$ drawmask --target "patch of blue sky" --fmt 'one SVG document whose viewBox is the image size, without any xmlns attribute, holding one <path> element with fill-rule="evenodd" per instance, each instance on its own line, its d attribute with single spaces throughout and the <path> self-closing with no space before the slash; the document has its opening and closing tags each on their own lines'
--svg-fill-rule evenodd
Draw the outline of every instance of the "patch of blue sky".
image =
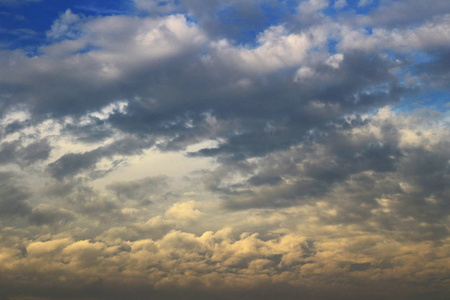
<svg viewBox="0 0 450 300">
<path fill-rule="evenodd" d="M 258 45 L 257 40 L 258 36 L 266 29 L 272 26 L 276 26 L 287 22 L 292 14 L 295 14 L 298 6 L 298 1 L 288 0 L 273 2 L 264 2 L 259 5 L 255 4 L 254 8 L 253 15 L 248 14 L 247 12 L 243 13 L 233 6 L 228 6 L 221 9 L 216 13 L 217 20 L 224 29 L 224 34 L 229 35 L 224 37 L 230 38 L 235 42 L 239 44 L 244 44 L 250 47 L 255 47 Z"/>
<path fill-rule="evenodd" d="M 396 112 L 410 113 L 422 109 L 427 109 L 441 112 L 446 113 L 450 111 L 450 94 L 448 90 L 425 90 L 419 93 L 418 93 L 413 96 L 404 98 L 392 109 Z"/>
<path fill-rule="evenodd" d="M 10 29 L 6 29 L 0 28 L 0 49 L 9 50 L 32 47 L 34 45 L 42 43 L 45 37 L 30 29 L 24 28 Z"/>
<path fill-rule="evenodd" d="M 415 64 L 423 64 L 430 63 L 436 61 L 436 57 L 425 52 L 421 51 L 416 51 L 412 53 L 412 57 L 414 61 Z"/>
<path fill-rule="evenodd" d="M 262 30 L 263 26 L 260 19 L 249 22 L 249 20 L 245 20 L 239 16 L 239 12 L 233 7 L 227 7 L 222 9 L 217 12 L 217 18 L 220 23 L 222 37 L 227 38 L 234 40 L 237 44 L 246 44 L 252 46 L 256 46 L 256 39 L 258 35 Z"/>
<path fill-rule="evenodd" d="M 77 50 L 74 54 L 83 54 L 98 50 L 99 50 L 102 48 L 97 46 L 91 45 L 87 45 L 87 46 L 81 49 Z"/>
<path fill-rule="evenodd" d="M 238 44 L 245 44 L 249 46 L 256 46 L 256 39 L 263 27 L 260 20 L 254 20 L 254 22 L 250 22 L 242 18 L 239 13 L 237 9 L 231 6 L 227 6 L 219 10 L 216 14 L 217 19 L 220 23 L 221 32 L 222 38 L 227 38 L 232 40 Z"/>
<path fill-rule="evenodd" d="M 402 81 L 405 75 L 409 74 L 413 75 L 413 74 L 417 73 L 417 68 L 421 68 L 420 67 L 436 61 L 437 58 L 429 54 L 422 51 L 414 51 L 405 55 L 400 56 L 396 52 L 388 51 L 384 53 L 386 53 L 393 61 L 397 61 L 404 66 L 393 74 Z"/>
<path fill-rule="evenodd" d="M 46 42 L 46 37 L 45 33 L 50 30 L 51 26 L 61 13 L 64 13 L 67 9 L 71 9 L 73 13 L 91 16 L 131 13 L 133 12 L 133 7 L 128 0 L 120 1 L 113 1 L 67 0 L 63 1 L 57 0 L 47 0 L 40 2 L 30 2 L 21 6 L 0 6 L 0 29 L 0 43 L 3 47 L 11 50 L 14 49 L 35 47 Z M 31 35 L 26 33 L 28 32 L 35 32 Z"/>
<path fill-rule="evenodd" d="M 284 10 L 290 13 L 290 14 L 294 14 L 298 11 L 297 10 L 299 3 L 299 1 L 297 0 L 279 0 L 278 3 L 279 5 L 280 3 L 283 7 L 283 11 Z"/>
<path fill-rule="evenodd" d="M 364 29 L 366 31 L 366 35 L 372 35 L 373 33 L 373 28 L 370 26 L 365 26 Z"/>
<path fill-rule="evenodd" d="M 339 5 L 339 3 L 343 3 L 342 0 L 333 0 L 335 1 L 330 1 L 329 5 L 322 11 L 325 15 L 332 18 L 336 18 L 339 14 L 340 12 L 344 10 L 348 10 L 349 5 L 348 4 L 348 0 L 343 4 Z"/>
<path fill-rule="evenodd" d="M 88 1 L 87 0 L 85 4 L 78 2 L 74 5 L 72 9 L 76 12 L 78 11 L 86 15 L 98 16 L 119 15 L 135 15 L 144 14 L 141 12 L 136 10 L 134 6 L 128 2 L 112 2 L 100 1 L 100 3 Z"/>
<path fill-rule="evenodd" d="M 339 42 L 338 40 L 332 39 L 329 38 L 327 41 L 327 48 L 329 53 L 332 54 L 336 54 L 338 53 L 337 48 L 337 46 Z"/>
<path fill-rule="evenodd" d="M 264 23 L 268 26 L 276 25 L 286 20 L 286 17 L 289 15 L 295 14 L 298 6 L 298 1 L 278 1 L 278 3 L 262 3 L 260 7 L 263 12 L 264 12 L 266 19 Z"/>
</svg>

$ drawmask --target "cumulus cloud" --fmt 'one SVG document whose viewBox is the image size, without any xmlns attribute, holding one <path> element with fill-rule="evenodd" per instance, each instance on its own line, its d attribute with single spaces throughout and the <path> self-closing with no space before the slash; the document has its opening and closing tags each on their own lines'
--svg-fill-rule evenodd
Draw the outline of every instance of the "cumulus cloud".
<svg viewBox="0 0 450 300">
<path fill-rule="evenodd" d="M 450 140 L 447 98 L 449 71 L 449 8 L 446 0 L 424 7 L 421 1 L 341 1 L 309 0 L 292 3 L 267 0 L 243 1 L 135 1 L 133 13 L 82 16 L 75 7 L 65 8 L 46 30 L 47 40 L 33 52 L 26 48 L 0 51 L 0 216 L 0 289 L 7 299 L 125 299 L 130 298 L 185 299 L 296 299 L 300 294 L 309 299 L 379 299 L 448 298 L 449 208 Z"/>
<path fill-rule="evenodd" d="M 191 200 L 186 202 L 176 203 L 166 211 L 165 216 L 169 218 L 169 219 L 182 220 L 194 220 L 203 214 L 196 208 L 197 203 L 196 202 Z"/>
<path fill-rule="evenodd" d="M 52 24 L 51 30 L 47 32 L 47 37 L 51 39 L 56 39 L 64 37 L 65 38 L 76 38 L 76 35 L 71 28 L 74 28 L 77 23 L 80 22 L 80 17 L 72 12 L 69 8 L 62 14 L 61 14 L 59 19 Z"/>
<path fill-rule="evenodd" d="M 249 291 L 251 300 L 259 297 L 251 290 L 272 287 L 279 293 L 284 288 L 288 289 L 287 295 L 303 289 L 315 291 L 326 281 L 338 276 L 343 280 L 357 280 L 361 286 L 368 287 L 368 283 L 375 280 L 386 289 L 375 291 L 375 297 L 386 296 L 395 288 L 391 281 L 407 276 L 416 283 L 433 277 L 441 279 L 448 259 L 440 254 L 447 250 L 445 245 L 433 250 L 428 244 L 420 244 L 407 248 L 396 242 L 387 242 L 375 234 L 351 239 L 337 237 L 332 241 L 312 241 L 303 236 L 294 234 L 262 241 L 256 234 L 243 234 L 236 238 L 228 227 L 215 232 L 209 231 L 199 236 L 180 231 L 173 231 L 156 240 L 149 239 L 115 244 L 107 244 L 103 241 L 73 240 L 65 238 L 31 242 L 26 246 L 27 255 L 20 264 L 13 259 L 14 248 L 4 248 L 2 258 L 8 264 L 9 275 L 2 278 L 2 285 L 6 284 L 24 267 L 30 268 L 38 262 L 48 264 L 45 269 L 34 269 L 35 274 L 51 279 L 54 284 L 63 284 L 67 289 L 53 295 L 65 296 L 72 292 L 74 283 L 82 291 L 93 289 L 98 293 L 104 293 L 109 290 L 122 296 L 121 288 L 137 298 L 150 291 L 158 297 L 171 297 L 170 291 L 174 286 L 191 287 L 193 295 L 219 290 L 223 293 L 237 293 L 243 289 Z M 419 256 L 412 250 L 429 251 L 437 258 L 428 264 L 436 269 L 432 274 L 419 274 L 413 279 L 411 272 L 419 271 L 423 264 Z M 349 290 L 335 288 L 338 294 L 350 296 L 354 289 Z M 318 294 L 312 295 L 313 299 L 322 299 L 325 295 Z M 394 272 L 395 266 L 402 266 L 402 272 Z M 36 288 L 32 290 L 37 296 L 43 292 Z M 411 295 L 419 289 L 416 287 L 405 295 Z M 286 273 L 287 268 L 292 272 Z"/>
</svg>

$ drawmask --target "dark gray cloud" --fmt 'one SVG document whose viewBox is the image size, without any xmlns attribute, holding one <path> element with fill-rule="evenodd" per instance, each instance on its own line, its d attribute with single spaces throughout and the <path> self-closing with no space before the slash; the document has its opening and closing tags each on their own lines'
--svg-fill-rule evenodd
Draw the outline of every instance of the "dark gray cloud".
<svg viewBox="0 0 450 300">
<path fill-rule="evenodd" d="M 51 145 L 47 139 L 43 139 L 32 142 L 25 146 L 23 145 L 21 140 L 15 140 L 11 142 L 3 142 L 0 146 L 0 164 L 19 164 L 27 166 L 33 164 L 37 162 L 46 160 L 49 156 L 52 149 Z"/>
<path fill-rule="evenodd" d="M 6 136 L 13 133 L 17 132 L 29 126 L 30 126 L 30 122 L 26 120 L 27 121 L 17 121 L 17 120 L 7 124 L 4 128 L 4 135 Z"/>
<path fill-rule="evenodd" d="M 35 208 L 34 208 L 32 212 L 29 216 L 29 220 L 32 224 L 39 225 L 51 225 L 60 227 L 64 225 L 68 222 L 72 221 L 76 218 L 73 214 L 68 211 L 59 208 L 46 205 L 41 205 Z"/>
<path fill-rule="evenodd" d="M 153 143 L 151 140 L 144 140 L 131 137 L 120 140 L 118 140 L 106 146 L 103 146 L 87 152 L 79 153 L 69 153 L 64 155 L 54 162 L 48 165 L 47 170 L 53 178 L 60 179 L 60 180 L 66 177 L 75 175 L 82 171 L 91 169 L 103 158 L 110 158 L 116 155 L 122 155 L 127 156 L 140 153 L 144 149 L 151 147 Z M 113 169 L 115 164 L 113 163 Z"/>
<path fill-rule="evenodd" d="M 4 164 L 13 163 L 16 159 L 16 153 L 17 149 L 20 143 L 17 139 L 16 141 L 10 142 L 5 142 L 1 144 L 0 157 L 0 163 Z"/>
<path fill-rule="evenodd" d="M 159 193 L 164 190 L 168 187 L 167 180 L 166 176 L 160 176 L 158 177 L 149 177 L 134 181 L 122 182 L 116 182 L 111 184 L 107 186 L 107 189 L 112 190 L 120 200 L 124 201 L 127 200 L 136 200 L 145 205 L 151 203 L 151 196 Z"/>
<path fill-rule="evenodd" d="M 255 184 L 255 179 L 268 178 L 276 181 L 268 181 L 265 185 L 270 186 L 276 183 L 276 187 L 264 190 L 255 194 L 249 190 L 244 193 L 254 194 L 246 202 L 244 207 L 255 205 L 256 207 L 271 206 L 296 205 L 298 202 L 324 195 L 336 184 L 342 183 L 353 175 L 368 171 L 380 173 L 393 172 L 397 170 L 399 160 L 403 155 L 398 146 L 398 135 L 397 130 L 392 124 L 386 123 L 381 128 L 382 137 L 378 138 L 372 133 L 354 135 L 353 131 L 368 125 L 368 122 L 358 122 L 358 120 L 349 120 L 324 127 L 323 130 L 317 130 L 306 138 L 304 142 L 296 146 L 298 150 L 291 150 L 286 153 L 274 154 L 267 157 L 261 165 L 253 165 L 258 168 L 262 167 L 257 174 L 249 178 L 248 182 L 252 185 L 260 186 L 264 184 Z M 234 195 L 230 197 L 231 203 L 239 203 L 238 197 Z M 221 183 L 220 179 L 210 188 L 218 187 Z M 243 193 L 242 185 L 235 192 Z M 255 202 L 247 202 L 252 198 Z"/>
<path fill-rule="evenodd" d="M 74 124 L 67 124 L 63 129 L 63 134 L 67 134 L 77 138 L 77 140 L 83 143 L 98 143 L 103 141 L 113 136 L 113 131 L 104 120 L 98 119 L 100 118 L 90 117 L 91 123 L 84 125 L 79 125 L 79 121 Z"/>
<path fill-rule="evenodd" d="M 31 195 L 23 188 L 19 186 L 16 182 L 17 178 L 14 174 L 10 173 L 0 172 L 0 214 L 3 218 L 10 217 L 24 216 L 28 215 L 31 211 L 31 206 L 27 201 Z"/>
<path fill-rule="evenodd" d="M 25 163 L 28 164 L 32 164 L 38 161 L 44 160 L 48 159 L 50 153 L 52 149 L 48 140 L 44 139 L 32 143 L 26 146 L 21 149 L 22 158 Z"/>
<path fill-rule="evenodd" d="M 325 201 L 336 211 L 332 216 L 323 215 L 319 218 L 326 223 L 339 224 L 357 224 L 368 229 L 370 221 L 377 224 L 377 228 L 394 233 L 401 239 L 426 240 L 440 240 L 448 235 L 449 229 L 445 225 L 450 209 L 446 200 L 449 194 L 448 185 L 450 152 L 445 132 L 441 140 L 429 145 L 404 146 L 401 141 L 405 139 L 404 127 L 394 120 L 386 119 L 380 121 L 376 117 L 363 120 L 353 119 L 328 125 L 321 130 L 317 130 L 293 149 L 273 152 L 252 163 L 228 163 L 228 167 L 220 167 L 203 178 L 206 187 L 222 195 L 226 207 L 233 210 L 261 208 L 270 207 L 274 208 L 307 205 Z M 240 176 L 248 179 L 237 181 L 232 179 Z M 418 122 L 413 115 L 409 122 Z M 409 228 L 417 228 L 412 235 Z M 377 132 L 369 130 L 377 127 Z"/>
</svg>

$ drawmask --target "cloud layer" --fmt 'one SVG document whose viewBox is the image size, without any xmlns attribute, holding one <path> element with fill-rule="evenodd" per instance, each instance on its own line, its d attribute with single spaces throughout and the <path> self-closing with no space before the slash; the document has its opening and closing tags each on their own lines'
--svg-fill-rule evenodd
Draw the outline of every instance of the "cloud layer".
<svg viewBox="0 0 450 300">
<path fill-rule="evenodd" d="M 450 234 L 450 141 L 448 103 L 450 9 L 447 0 L 424 6 L 422 1 L 269 1 L 137 1 L 127 2 L 123 13 L 88 14 L 76 6 L 66 8 L 43 33 L 46 41 L 30 47 L 2 47 L 0 77 L 0 280 L 1 300 L 112 299 L 300 299 L 445 299 L 449 298 Z M 16 10 L 33 5 L 45 7 L 46 3 L 21 3 L 6 0 L 0 4 Z"/>
</svg>

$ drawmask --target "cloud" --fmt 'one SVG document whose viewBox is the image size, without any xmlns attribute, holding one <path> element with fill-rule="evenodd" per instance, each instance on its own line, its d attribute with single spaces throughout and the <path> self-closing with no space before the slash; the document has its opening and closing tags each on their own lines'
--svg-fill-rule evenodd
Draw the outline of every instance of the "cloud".
<svg viewBox="0 0 450 300">
<path fill-rule="evenodd" d="M 29 216 L 30 221 L 32 224 L 41 225 L 47 224 L 60 226 L 75 219 L 74 215 L 70 212 L 64 209 L 59 209 L 61 208 L 54 207 L 47 205 L 39 205 L 38 207 L 34 208 L 32 212 Z"/>
<path fill-rule="evenodd" d="M 71 38 L 76 38 L 76 35 L 71 28 L 74 28 L 76 24 L 80 22 L 80 17 L 77 15 L 72 13 L 71 9 L 67 9 L 63 14 L 61 14 L 59 19 L 53 23 L 51 29 L 46 34 L 48 39 Z"/>
<path fill-rule="evenodd" d="M 448 14 L 450 8 L 450 4 L 444 0 L 438 0 L 434 2 L 432 6 L 425 5 L 422 1 L 416 0 L 408 1 L 402 0 L 400 1 L 392 1 L 380 2 L 380 7 L 371 13 L 369 19 L 371 23 L 378 25 L 385 25 L 391 27 L 400 27 L 407 26 L 416 22 L 421 22 L 424 20 L 434 16 Z"/>
<path fill-rule="evenodd" d="M 170 297 L 174 287 L 181 287 L 180 292 L 189 286 L 193 295 L 213 292 L 218 290 L 222 293 L 238 294 L 243 290 L 249 291 L 251 300 L 261 296 L 254 292 L 259 289 L 267 289 L 267 293 L 278 293 L 287 287 L 287 296 L 303 290 L 314 291 L 312 299 L 331 299 L 331 295 L 316 294 L 323 280 L 333 280 L 334 276 L 358 281 L 360 285 L 368 288 L 372 276 L 377 276 L 376 281 L 388 290 L 378 289 L 375 293 L 376 297 L 387 296 L 394 288 L 390 281 L 410 274 L 421 267 L 420 256 L 416 255 L 412 248 L 404 249 L 400 243 L 383 241 L 377 234 L 349 239 L 337 237 L 334 241 L 322 242 L 309 240 L 303 236 L 294 234 L 262 241 L 256 234 L 244 234 L 234 239 L 231 229 L 225 228 L 215 232 L 206 232 L 198 236 L 180 231 L 173 231 L 156 240 L 144 239 L 132 242 L 109 244 L 102 241 L 74 240 L 67 238 L 57 238 L 43 242 L 37 241 L 29 242 L 26 247 L 27 255 L 20 264 L 14 262 L 12 248 L 7 248 L 2 254 L 3 259 L 9 264 L 9 275 L 2 278 L 2 285 L 8 283 L 16 272 L 20 272 L 22 266 L 32 267 L 33 263 L 47 263 L 46 268 L 33 270 L 41 276 L 47 276 L 65 287 L 61 291 L 44 294 L 38 287 L 31 290 L 36 296 L 43 295 L 56 297 L 69 295 L 77 287 L 82 298 L 90 294 L 89 290 L 108 295 L 108 290 L 122 299 L 121 289 L 125 289 L 129 294 L 137 297 L 150 294 L 156 297 Z M 430 251 L 439 257 L 429 264 L 438 269 L 432 274 L 424 274 L 416 275 L 414 282 L 434 276 L 445 269 L 446 258 L 438 255 L 439 251 L 445 251 L 446 246 L 442 245 L 436 249 L 431 248 L 429 244 L 419 244 L 414 250 Z M 427 291 L 421 287 L 415 286 L 413 291 L 401 290 L 401 294 L 411 295 L 418 291 Z M 340 288 L 336 288 L 337 293 L 355 298 Z M 388 262 L 377 259 L 386 255 L 390 256 Z M 61 282 L 58 276 L 64 276 L 65 280 Z M 287 268 L 291 269 L 291 273 L 286 273 Z M 330 271 L 336 275 L 327 275 Z M 122 278 L 119 284 L 117 276 Z"/>
<path fill-rule="evenodd" d="M 196 219 L 202 215 L 202 213 L 196 208 L 197 204 L 196 202 L 191 200 L 191 201 L 184 202 L 180 203 L 176 203 L 170 208 L 166 211 L 165 216 L 170 219 L 180 220 L 184 220 L 188 221 Z"/>
<path fill-rule="evenodd" d="M 315 44 L 308 38 L 306 34 L 287 34 L 285 29 L 281 26 L 272 27 L 260 34 L 258 41 L 260 45 L 253 49 L 244 49 L 246 48 L 236 49 L 235 47 L 228 45 L 226 41 L 222 41 L 212 46 L 218 50 L 217 56 L 229 62 L 233 61 L 239 69 L 240 65 L 246 72 L 251 71 L 260 73 L 269 72 L 283 68 L 288 68 L 292 66 L 299 65 L 307 56 L 307 52 Z"/>
<path fill-rule="evenodd" d="M 51 174 L 52 177 L 59 179 L 69 176 L 73 176 L 84 170 L 92 169 L 102 158 L 110 158 L 116 155 L 130 155 L 139 153 L 143 148 L 147 148 L 151 146 L 153 142 L 134 139 L 125 138 L 125 139 L 116 141 L 106 146 L 97 148 L 88 152 L 80 153 L 69 153 L 64 155 L 54 162 L 48 165 L 47 171 Z"/>
<path fill-rule="evenodd" d="M 138 1 L 133 1 L 137 11 L 84 16 L 74 6 L 64 11 L 47 29 L 47 42 L 31 53 L 28 48 L 0 51 L 0 215 L 0 262 L 4 271 L 0 277 L 0 288 L 7 299 L 145 299 L 239 299 L 297 299 L 299 294 L 309 299 L 412 299 L 418 297 L 447 298 L 449 238 L 449 114 L 443 103 L 448 91 L 448 8 L 444 0 L 425 7 L 418 1 L 284 1 L 261 0 L 253 1 Z"/>
<path fill-rule="evenodd" d="M 410 51 L 411 49 L 424 50 L 446 47 L 450 38 L 447 29 L 449 25 L 450 15 L 438 16 L 424 23 L 409 29 L 396 29 L 391 31 L 384 28 L 373 29 L 372 34 L 366 35 L 360 31 L 349 31 L 344 28 L 343 39 L 340 46 L 344 50 L 353 49 L 363 49 L 367 51 L 373 51 L 377 47 L 383 47 L 398 51 Z"/>
<path fill-rule="evenodd" d="M 276 208 L 282 207 L 314 205 L 323 201 L 335 210 L 334 215 L 322 216 L 324 222 L 364 224 L 375 221 L 381 228 L 390 223 L 399 233 L 408 235 L 402 228 L 423 222 L 430 222 L 430 228 L 425 226 L 409 238 L 442 239 L 448 230 L 441 226 L 441 220 L 449 213 L 444 200 L 448 191 L 443 183 L 448 173 L 449 152 L 445 143 L 447 132 L 441 132 L 442 136 L 433 141 L 427 140 L 427 151 L 423 148 L 424 144 L 409 145 L 410 126 L 418 127 L 416 115 L 401 117 L 396 121 L 391 120 L 387 109 L 362 122 L 355 119 L 326 128 L 311 137 L 312 141 L 306 141 L 289 150 L 273 152 L 248 165 L 240 173 L 237 165 L 229 168 L 220 167 L 202 178 L 209 189 L 222 194 L 226 208 L 232 209 L 245 209 L 271 207 Z M 394 220 L 393 216 L 402 217 L 395 222 L 388 221 L 387 218 Z"/>
<path fill-rule="evenodd" d="M 367 6 L 373 3 L 373 0 L 360 0 L 358 4 L 359 7 L 362 7 Z"/>
<path fill-rule="evenodd" d="M 134 2 L 137 8 L 145 11 L 150 15 L 183 14 L 196 21 L 205 32 L 214 39 L 218 39 L 243 40 L 251 43 L 255 34 L 265 30 L 268 24 L 280 24 L 286 21 L 288 15 L 292 13 L 297 5 L 296 2 L 287 2 L 280 6 L 278 1 L 270 0 L 234 1 L 235 0 L 218 1 L 214 0 L 210 1 L 189 1 L 191 0 L 173 1 L 136 0 Z M 242 20 L 245 20 L 245 27 L 242 26 Z M 266 14 L 269 9 L 271 14 Z"/>
<path fill-rule="evenodd" d="M 24 216 L 28 215 L 31 211 L 31 207 L 27 201 L 30 197 L 30 194 L 25 190 L 16 184 L 16 176 L 12 173 L 1 172 L 0 175 L 0 214 L 4 217 L 9 217 Z"/>
<path fill-rule="evenodd" d="M 135 200 L 143 204 L 151 204 L 152 195 L 159 194 L 168 187 L 167 181 L 167 177 L 163 176 L 157 176 L 155 177 L 149 177 L 134 181 L 122 182 L 116 182 L 111 184 L 107 186 L 108 189 L 113 191 L 119 199 L 123 201 L 130 200 Z"/>
<path fill-rule="evenodd" d="M 329 1 L 327 0 L 310 0 L 308 1 L 304 1 L 300 3 L 298 9 L 301 15 L 302 14 L 309 14 L 314 13 L 320 11 L 324 9 L 329 5 Z"/>
<path fill-rule="evenodd" d="M 334 6 L 335 9 L 341 9 L 345 7 L 346 5 L 347 7 L 347 3 L 346 0 L 336 0 Z"/>
</svg>

